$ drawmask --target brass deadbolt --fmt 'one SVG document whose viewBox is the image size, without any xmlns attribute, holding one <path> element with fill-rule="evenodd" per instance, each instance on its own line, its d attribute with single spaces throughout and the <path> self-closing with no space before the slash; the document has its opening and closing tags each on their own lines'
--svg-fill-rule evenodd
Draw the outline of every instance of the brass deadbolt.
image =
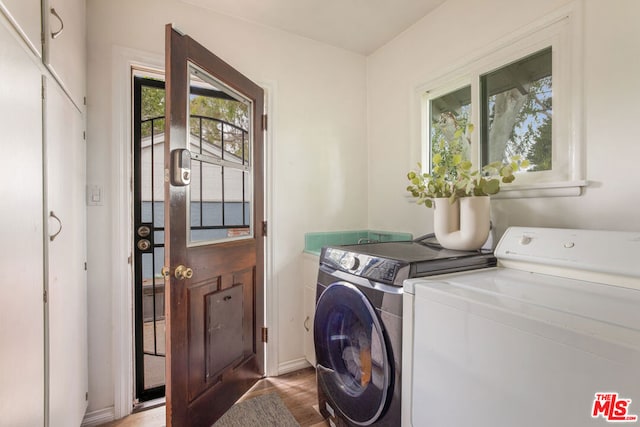
<svg viewBox="0 0 640 427">
<path fill-rule="evenodd" d="M 146 239 L 142 239 L 138 241 L 137 246 L 139 250 L 144 251 L 148 250 L 151 246 L 150 241 Z"/>
</svg>

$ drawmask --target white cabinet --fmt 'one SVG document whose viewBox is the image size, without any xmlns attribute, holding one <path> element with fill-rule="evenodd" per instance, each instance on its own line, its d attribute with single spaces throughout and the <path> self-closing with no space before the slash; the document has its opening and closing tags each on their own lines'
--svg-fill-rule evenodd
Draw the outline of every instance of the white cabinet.
<svg viewBox="0 0 640 427">
<path fill-rule="evenodd" d="M 0 0 L 0 10 L 37 56 L 41 56 L 42 60 L 49 70 L 58 81 L 79 109 L 83 109 L 84 99 L 86 92 L 86 0 Z"/>
<path fill-rule="evenodd" d="M 8 16 L 7 4 L 2 3 L 0 10 L 0 145 L 2 163 L 0 170 L 0 234 L 3 244 L 0 248 L 0 270 L 4 273 L 0 282 L 0 426 L 80 426 L 87 406 L 88 375 L 87 342 L 86 225 L 84 116 L 47 71 L 37 53 L 29 44 L 14 15 Z"/>
<path fill-rule="evenodd" d="M 81 424 L 87 405 L 88 378 L 86 261 L 85 144 L 83 136 L 83 117 L 54 81 L 47 78 L 45 101 L 45 139 L 48 225 L 48 322 L 49 410 L 49 427 L 77 426 Z"/>
<path fill-rule="evenodd" d="M 76 105 L 81 109 L 84 104 L 84 98 L 86 91 L 86 20 L 85 13 L 86 9 L 85 0 L 43 0 L 43 8 L 47 12 L 43 14 L 44 20 L 44 62 L 50 70 L 70 95 Z"/>
<path fill-rule="evenodd" d="M 305 357 L 310 364 L 315 367 L 316 361 L 313 331 L 313 325 L 315 310 L 316 287 L 319 262 L 319 257 L 315 255 L 303 253 L 303 277 L 304 291 L 303 295 L 304 301 L 304 321 L 303 325 L 304 329 L 304 353 Z"/>
<path fill-rule="evenodd" d="M 0 0 L 0 8 L 2 8 L 17 29 L 33 51 L 40 57 L 42 50 L 41 41 L 41 0 Z"/>
<path fill-rule="evenodd" d="M 0 425 L 20 427 L 43 426 L 44 419 L 44 368 L 43 253 L 43 218 L 41 96 L 41 75 L 37 59 L 24 46 L 4 17 L 0 13 L 0 117 L 2 165 L 0 169 L 0 234 L 2 241 L 0 248 L 0 269 L 3 273 L 0 282 Z"/>
</svg>

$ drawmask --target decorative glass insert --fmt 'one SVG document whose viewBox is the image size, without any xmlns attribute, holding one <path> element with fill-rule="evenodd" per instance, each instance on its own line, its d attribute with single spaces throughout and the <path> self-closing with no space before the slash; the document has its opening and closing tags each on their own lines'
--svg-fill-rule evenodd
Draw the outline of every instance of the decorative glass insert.
<svg viewBox="0 0 640 427">
<path fill-rule="evenodd" d="M 548 47 L 508 65 L 480 76 L 482 126 L 481 127 L 481 148 L 483 165 L 497 161 L 506 161 L 517 155 L 529 161 L 530 166 L 526 171 L 547 171 L 553 168 L 552 115 L 552 48 Z"/>
<path fill-rule="evenodd" d="M 253 194 L 252 181 L 251 134 L 250 129 L 252 109 L 251 103 L 192 64 L 190 68 L 189 125 L 189 148 L 192 160 L 192 172 L 189 190 L 190 242 L 197 243 L 219 241 L 249 237 L 253 237 L 252 216 L 252 200 Z"/>
</svg>

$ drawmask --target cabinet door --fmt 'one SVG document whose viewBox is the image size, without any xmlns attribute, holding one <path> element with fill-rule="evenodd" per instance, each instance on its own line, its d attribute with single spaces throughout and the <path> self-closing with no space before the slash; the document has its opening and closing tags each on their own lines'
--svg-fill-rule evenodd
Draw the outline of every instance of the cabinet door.
<svg viewBox="0 0 640 427">
<path fill-rule="evenodd" d="M 0 0 L 0 8 L 5 8 L 5 11 L 16 24 L 32 50 L 41 56 L 41 0 Z"/>
<path fill-rule="evenodd" d="M 304 340 L 303 345 L 305 358 L 311 365 L 315 367 L 316 361 L 315 349 L 313 331 L 313 327 L 315 311 L 315 305 L 317 280 L 319 261 L 319 257 L 304 253 L 303 258 L 303 271 L 304 291 L 303 295 L 304 319 L 303 328 L 304 326 Z"/>
<path fill-rule="evenodd" d="M 0 117 L 2 165 L 0 169 L 0 234 L 2 241 L 0 248 L 0 269 L 3 273 L 0 283 L 0 426 L 42 426 L 44 422 L 44 341 L 43 296 L 43 222 L 41 96 L 41 75 L 35 60 L 0 13 Z"/>
<path fill-rule="evenodd" d="M 44 59 L 47 66 L 70 94 L 77 107 L 81 108 L 86 91 L 86 49 L 85 0 L 43 0 L 43 6 L 47 13 L 44 14 L 45 22 L 45 52 Z"/>
<path fill-rule="evenodd" d="M 315 310 L 315 297 L 316 291 L 315 287 L 305 286 L 304 289 L 304 314 L 305 318 L 304 323 L 304 354 L 306 359 L 311 365 L 315 367 L 316 363 L 315 349 L 313 331 L 313 325 Z"/>
<path fill-rule="evenodd" d="M 47 80 L 45 107 L 45 138 L 47 197 L 48 211 L 53 213 L 48 221 L 49 234 L 56 237 L 48 241 L 48 317 L 49 415 L 50 427 L 80 425 L 87 407 L 88 374 L 87 339 L 87 296 L 85 262 L 86 258 L 85 149 L 83 135 L 83 118 L 54 81 Z"/>
</svg>

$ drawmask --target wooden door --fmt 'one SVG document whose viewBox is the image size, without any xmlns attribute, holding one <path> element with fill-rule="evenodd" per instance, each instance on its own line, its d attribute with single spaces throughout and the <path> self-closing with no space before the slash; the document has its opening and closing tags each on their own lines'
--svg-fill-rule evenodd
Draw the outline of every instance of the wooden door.
<svg viewBox="0 0 640 427">
<path fill-rule="evenodd" d="M 264 374 L 264 346 L 262 339 L 264 289 L 263 284 L 263 90 L 190 38 L 166 25 L 166 79 L 165 174 L 165 275 L 167 338 L 166 374 L 167 426 L 210 426 L 245 392 Z M 215 91 L 220 94 L 217 100 L 201 99 L 192 87 Z M 210 103 L 221 117 L 200 114 L 201 108 Z M 229 115 L 229 111 L 236 111 L 238 116 Z"/>
</svg>

